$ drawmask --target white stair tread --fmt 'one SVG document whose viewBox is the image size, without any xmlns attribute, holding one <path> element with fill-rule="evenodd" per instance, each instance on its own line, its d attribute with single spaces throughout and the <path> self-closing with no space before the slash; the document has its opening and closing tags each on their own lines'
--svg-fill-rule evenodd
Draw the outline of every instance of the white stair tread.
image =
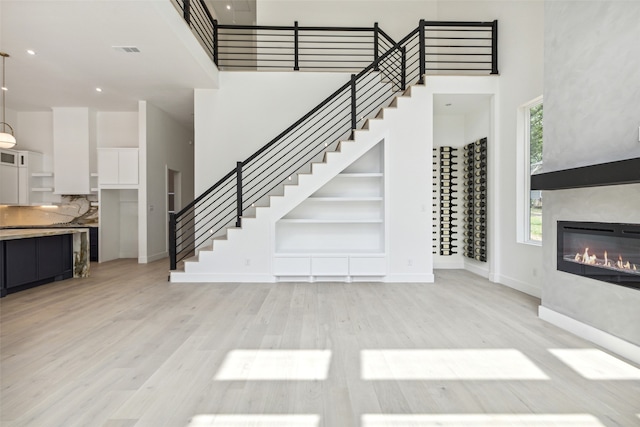
<svg viewBox="0 0 640 427">
<path fill-rule="evenodd" d="M 283 218 L 277 222 L 284 223 L 305 223 L 309 224 L 313 223 L 324 224 L 322 223 L 331 224 L 336 224 L 343 223 L 356 224 L 360 223 L 364 224 L 375 223 L 383 223 L 383 219 L 325 219 L 305 218 L 301 219 L 289 218 Z"/>
<path fill-rule="evenodd" d="M 364 201 L 362 202 L 371 201 L 381 201 L 384 199 L 381 197 L 353 197 L 345 196 L 343 197 L 309 197 L 308 200 L 322 202 L 332 202 L 355 201 Z"/>
<path fill-rule="evenodd" d="M 337 176 L 345 178 L 363 178 L 378 177 L 382 177 L 384 173 L 380 172 L 378 173 L 341 173 L 337 175 Z"/>
</svg>

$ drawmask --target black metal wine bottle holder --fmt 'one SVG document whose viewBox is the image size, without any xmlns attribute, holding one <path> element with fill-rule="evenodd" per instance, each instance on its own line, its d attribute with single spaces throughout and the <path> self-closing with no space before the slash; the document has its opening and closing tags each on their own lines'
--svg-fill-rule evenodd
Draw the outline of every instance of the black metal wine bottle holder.
<svg viewBox="0 0 640 427">
<path fill-rule="evenodd" d="M 457 171 L 455 167 L 457 163 L 457 149 L 452 147 L 439 147 L 439 193 L 439 254 L 445 256 L 450 256 L 457 253 L 457 246 L 453 243 L 458 239 L 454 238 L 457 233 L 455 224 L 456 204 L 457 199 L 456 195 L 457 191 L 455 188 L 457 184 L 454 179 Z"/>
<path fill-rule="evenodd" d="M 463 200 L 464 223 L 463 230 L 464 240 L 463 252 L 464 256 L 486 263 L 487 242 L 487 137 L 479 140 L 464 146 L 463 163 Z"/>
</svg>

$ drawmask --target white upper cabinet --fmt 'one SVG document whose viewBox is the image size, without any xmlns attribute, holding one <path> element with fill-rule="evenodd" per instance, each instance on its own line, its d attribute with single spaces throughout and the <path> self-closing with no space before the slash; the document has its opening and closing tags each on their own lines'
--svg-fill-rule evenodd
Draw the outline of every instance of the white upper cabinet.
<svg viewBox="0 0 640 427">
<path fill-rule="evenodd" d="M 118 188 L 136 188 L 139 182 L 138 152 L 138 148 L 98 148 L 98 179 L 99 187 Z"/>
<path fill-rule="evenodd" d="M 87 108 L 81 108 L 55 107 L 53 111 L 53 147 L 54 169 L 54 193 L 59 194 L 90 194 L 90 159 L 92 148 L 95 149 L 95 114 Z"/>
</svg>

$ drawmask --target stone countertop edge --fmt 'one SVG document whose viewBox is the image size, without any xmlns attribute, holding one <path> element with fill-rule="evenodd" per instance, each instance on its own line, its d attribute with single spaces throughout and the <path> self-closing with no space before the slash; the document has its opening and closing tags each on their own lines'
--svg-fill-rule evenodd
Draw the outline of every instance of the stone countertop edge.
<svg viewBox="0 0 640 427">
<path fill-rule="evenodd" d="M 1 225 L 0 230 L 8 230 L 31 229 L 48 229 L 71 228 L 98 228 L 100 224 L 96 223 L 90 223 L 86 224 L 60 224 L 38 225 Z"/>
<path fill-rule="evenodd" d="M 0 241 L 5 240 L 12 240 L 26 238 L 42 237 L 46 236 L 66 234 L 83 233 L 87 233 L 89 227 L 77 227 L 75 228 L 53 228 L 47 229 L 43 228 L 27 229 L 4 229 L 0 230 Z"/>
</svg>

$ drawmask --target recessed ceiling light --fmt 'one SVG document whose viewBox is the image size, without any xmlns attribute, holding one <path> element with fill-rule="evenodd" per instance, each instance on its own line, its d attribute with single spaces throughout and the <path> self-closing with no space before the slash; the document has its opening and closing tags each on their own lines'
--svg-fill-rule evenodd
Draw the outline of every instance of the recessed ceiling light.
<svg viewBox="0 0 640 427">
<path fill-rule="evenodd" d="M 231 5 L 227 4 L 226 7 L 227 10 L 231 10 Z"/>
<path fill-rule="evenodd" d="M 31 55 L 35 55 L 37 53 L 34 50 L 30 49 L 29 50 L 28 48 L 27 53 Z"/>
<path fill-rule="evenodd" d="M 4 86 L 3 87 L 2 85 L 1 90 L 6 91 L 8 91 L 8 88 Z"/>
<path fill-rule="evenodd" d="M 100 87 L 96 87 L 95 91 L 96 90 L 98 92 L 102 92 L 102 89 Z"/>
</svg>

